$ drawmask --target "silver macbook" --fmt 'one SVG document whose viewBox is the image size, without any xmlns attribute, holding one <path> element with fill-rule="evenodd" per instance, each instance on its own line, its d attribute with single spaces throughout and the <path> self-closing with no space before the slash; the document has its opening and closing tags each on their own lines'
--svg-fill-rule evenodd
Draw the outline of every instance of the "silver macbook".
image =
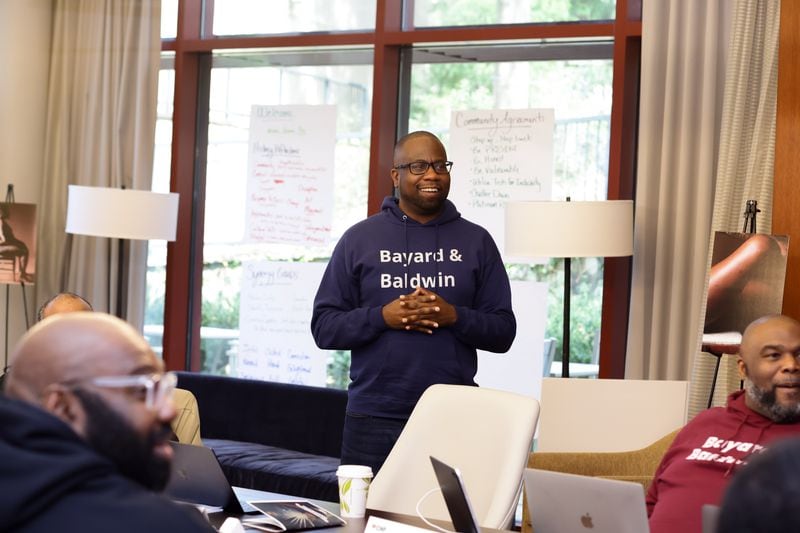
<svg viewBox="0 0 800 533">
<path fill-rule="evenodd" d="M 524 480 L 532 526 L 535 533 L 648 533 L 649 529 L 643 487 L 637 483 L 561 473 L 527 468 L 524 473 Z"/>
<path fill-rule="evenodd" d="M 216 456 L 212 449 L 202 446 L 170 442 L 174 452 L 169 483 L 163 493 L 172 499 L 184 502 L 222 508 L 227 512 L 233 515 L 259 511 L 248 504 L 241 503 L 224 474 Z"/>
</svg>

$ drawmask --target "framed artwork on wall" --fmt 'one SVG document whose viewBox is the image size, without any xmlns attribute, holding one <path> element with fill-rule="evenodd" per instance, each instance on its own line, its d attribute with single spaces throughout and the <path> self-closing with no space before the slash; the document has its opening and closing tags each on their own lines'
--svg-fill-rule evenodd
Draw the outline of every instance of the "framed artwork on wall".
<svg viewBox="0 0 800 533">
<path fill-rule="evenodd" d="M 0 284 L 31 284 L 35 282 L 36 262 L 36 205 L 23 203 L 8 202 L 0 204 Z"/>
</svg>

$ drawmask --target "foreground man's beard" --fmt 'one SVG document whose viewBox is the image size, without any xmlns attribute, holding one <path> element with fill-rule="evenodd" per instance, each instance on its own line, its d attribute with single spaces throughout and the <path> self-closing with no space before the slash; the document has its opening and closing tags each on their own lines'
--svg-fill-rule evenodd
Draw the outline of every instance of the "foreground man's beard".
<svg viewBox="0 0 800 533">
<path fill-rule="evenodd" d="M 153 449 L 156 443 L 164 442 L 172 433 L 170 426 L 166 424 L 160 425 L 145 437 L 136 432 L 121 415 L 105 404 L 101 397 L 86 390 L 76 389 L 75 394 L 80 400 L 87 415 L 87 441 L 97 452 L 111 460 L 124 476 L 137 482 L 149 489 L 160 491 L 166 486 L 170 475 L 170 462 L 164 458 L 157 456 Z"/>
</svg>

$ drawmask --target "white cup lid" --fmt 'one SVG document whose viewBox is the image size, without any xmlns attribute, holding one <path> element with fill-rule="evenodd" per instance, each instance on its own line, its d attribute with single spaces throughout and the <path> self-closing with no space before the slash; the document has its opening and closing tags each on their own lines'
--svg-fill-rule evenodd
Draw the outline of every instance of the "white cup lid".
<svg viewBox="0 0 800 533">
<path fill-rule="evenodd" d="M 337 470 L 337 476 L 356 478 L 369 478 L 373 477 L 371 466 L 359 465 L 340 465 Z"/>
</svg>

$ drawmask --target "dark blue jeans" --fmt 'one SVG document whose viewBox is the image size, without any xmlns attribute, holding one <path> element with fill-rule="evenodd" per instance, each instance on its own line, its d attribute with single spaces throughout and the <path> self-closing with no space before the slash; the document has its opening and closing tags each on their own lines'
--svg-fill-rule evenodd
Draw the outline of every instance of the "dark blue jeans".
<svg viewBox="0 0 800 533">
<path fill-rule="evenodd" d="M 406 423 L 407 419 L 386 418 L 347 412 L 344 424 L 341 457 L 341 464 L 370 465 L 375 476 L 384 462 Z"/>
</svg>

